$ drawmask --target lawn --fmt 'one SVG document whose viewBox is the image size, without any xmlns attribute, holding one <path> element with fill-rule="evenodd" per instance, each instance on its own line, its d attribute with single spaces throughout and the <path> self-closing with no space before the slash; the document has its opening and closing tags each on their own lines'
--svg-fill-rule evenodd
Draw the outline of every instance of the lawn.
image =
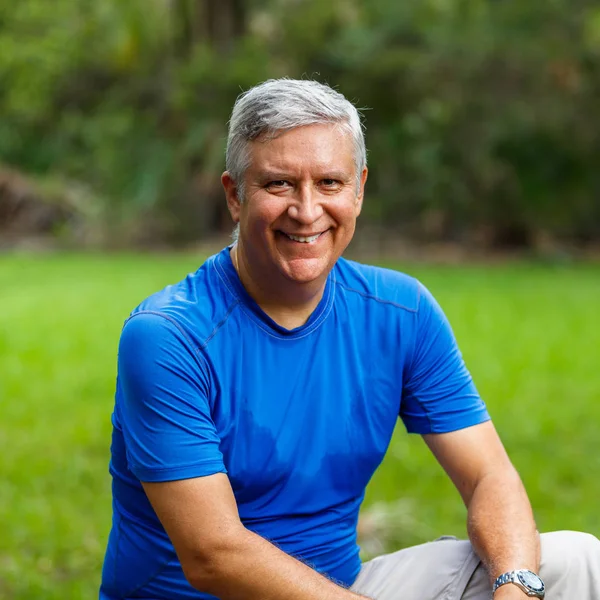
<svg viewBox="0 0 600 600">
<path fill-rule="evenodd" d="M 56 255 L 44 257 L 0 256 L 0 598 L 9 600 L 76 600 L 96 597 L 102 558 L 110 521 L 110 481 L 107 471 L 117 341 L 123 319 L 144 296 L 194 270 L 202 259 L 191 255 L 112 256 Z M 540 529 L 583 529 L 600 535 L 600 433 L 600 266 L 542 266 L 522 265 L 446 267 L 393 265 L 419 277 L 434 293 L 449 316 L 467 362 L 508 449 L 528 488 Z M 457 495 L 419 439 L 407 436 L 399 425 L 388 455 L 369 487 L 366 504 L 373 523 L 386 514 L 389 543 L 416 543 L 444 533 L 464 535 L 464 511 Z"/>
</svg>

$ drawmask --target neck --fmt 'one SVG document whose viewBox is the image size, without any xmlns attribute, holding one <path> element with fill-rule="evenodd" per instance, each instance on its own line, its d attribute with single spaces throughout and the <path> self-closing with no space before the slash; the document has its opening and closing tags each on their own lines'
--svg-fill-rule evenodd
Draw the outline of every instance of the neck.
<svg viewBox="0 0 600 600">
<path fill-rule="evenodd" d="M 243 254 L 239 249 L 239 245 L 235 244 L 230 253 L 235 268 L 245 289 L 265 313 L 279 325 L 288 329 L 293 329 L 301 326 L 306 322 L 321 300 L 325 288 L 326 280 L 303 283 L 292 282 L 282 277 L 274 278 L 270 274 L 265 277 L 255 272 L 248 263 Z"/>
</svg>

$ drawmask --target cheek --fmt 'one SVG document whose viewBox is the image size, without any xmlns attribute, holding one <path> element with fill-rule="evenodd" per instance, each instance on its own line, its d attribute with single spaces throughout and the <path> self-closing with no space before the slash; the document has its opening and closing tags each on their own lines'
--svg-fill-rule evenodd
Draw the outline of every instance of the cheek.
<svg viewBox="0 0 600 600">
<path fill-rule="evenodd" d="M 254 197 L 250 199 L 246 207 L 246 211 L 245 220 L 251 229 L 263 228 L 271 226 L 277 219 L 284 215 L 287 209 L 287 203 L 285 200 L 272 196 L 266 197 Z"/>
<path fill-rule="evenodd" d="M 343 225 L 348 228 L 353 227 L 357 216 L 358 216 L 358 205 L 353 197 L 351 200 L 345 201 L 342 203 L 333 203 L 329 205 L 328 212 L 332 218 L 334 218 L 338 223 Z"/>
</svg>

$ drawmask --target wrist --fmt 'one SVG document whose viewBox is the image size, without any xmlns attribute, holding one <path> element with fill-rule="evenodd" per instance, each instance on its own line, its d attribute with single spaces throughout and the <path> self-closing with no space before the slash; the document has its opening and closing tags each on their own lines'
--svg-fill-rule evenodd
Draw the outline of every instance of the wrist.
<svg viewBox="0 0 600 600">
<path fill-rule="evenodd" d="M 505 584 L 496 590 L 493 596 L 493 600 L 523 600 L 530 597 L 522 590 L 517 586 L 513 584 Z"/>
</svg>

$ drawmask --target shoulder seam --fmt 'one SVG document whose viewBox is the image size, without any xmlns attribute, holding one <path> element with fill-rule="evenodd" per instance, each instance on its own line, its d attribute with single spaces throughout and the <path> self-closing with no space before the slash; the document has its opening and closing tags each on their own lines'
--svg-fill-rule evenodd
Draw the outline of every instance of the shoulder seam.
<svg viewBox="0 0 600 600">
<path fill-rule="evenodd" d="M 126 320 L 125 324 L 136 316 L 138 315 L 149 314 L 161 317 L 177 328 L 184 336 L 197 355 L 201 355 L 200 351 L 205 349 L 221 327 L 223 326 L 239 302 L 239 300 L 237 300 L 229 306 L 225 315 L 203 342 L 200 346 L 197 346 L 190 337 L 184 327 L 182 327 L 178 321 L 169 315 L 159 311 L 149 310 L 141 310 L 133 314 Z"/>
<path fill-rule="evenodd" d="M 226 322 L 232 313 L 235 308 L 239 303 L 239 299 L 236 299 L 229 307 L 226 312 L 224 316 L 219 323 L 217 323 L 210 334 L 205 340 L 200 347 L 200 349 L 206 349 L 209 343 L 214 337 L 218 331 Z"/>
<path fill-rule="evenodd" d="M 418 292 L 417 299 L 416 308 L 412 308 L 392 301 L 383 299 L 371 294 L 368 294 L 345 285 L 336 281 L 335 283 L 344 289 L 350 292 L 356 293 L 366 299 L 373 300 L 380 303 L 390 305 L 400 309 L 402 309 L 412 313 L 417 313 L 419 309 L 420 299 L 420 285 L 418 288 Z"/>
</svg>

